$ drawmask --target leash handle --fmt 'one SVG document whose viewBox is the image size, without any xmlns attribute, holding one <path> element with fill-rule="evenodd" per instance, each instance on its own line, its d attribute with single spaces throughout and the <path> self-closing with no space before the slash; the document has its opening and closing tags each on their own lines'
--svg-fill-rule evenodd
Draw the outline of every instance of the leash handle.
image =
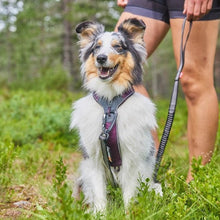
<svg viewBox="0 0 220 220">
<path fill-rule="evenodd" d="M 189 28 L 185 41 L 185 43 L 183 43 L 184 39 L 184 33 L 186 22 L 187 20 L 185 16 L 182 27 L 181 39 L 180 52 L 180 63 L 178 71 L 176 75 L 176 76 L 175 80 L 179 80 L 182 70 L 184 66 L 185 60 L 185 51 L 188 39 L 189 39 L 190 34 L 192 27 L 192 21 L 190 21 L 190 25 Z"/>
<path fill-rule="evenodd" d="M 183 66 L 184 68 L 185 58 L 185 51 L 188 39 L 191 31 L 192 25 L 192 20 L 190 23 L 189 29 L 186 38 L 185 43 L 183 43 L 184 33 L 186 21 L 186 17 L 183 22 L 182 29 L 181 37 L 180 54 L 180 64 L 175 78 L 174 85 L 170 102 L 167 119 L 166 122 L 163 132 L 159 147 L 156 158 L 156 162 L 155 166 L 154 175 L 153 177 L 155 182 L 157 182 L 157 176 L 160 165 L 167 143 L 172 126 L 175 114 L 176 107 L 178 94 L 178 88 L 180 76 L 182 72 Z"/>
</svg>

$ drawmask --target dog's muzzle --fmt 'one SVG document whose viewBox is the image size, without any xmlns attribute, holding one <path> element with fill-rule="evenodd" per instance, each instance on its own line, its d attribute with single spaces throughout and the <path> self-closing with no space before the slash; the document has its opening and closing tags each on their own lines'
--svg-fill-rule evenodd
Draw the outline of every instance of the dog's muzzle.
<svg viewBox="0 0 220 220">
<path fill-rule="evenodd" d="M 100 78 L 103 80 L 110 78 L 116 71 L 119 65 L 120 64 L 115 65 L 114 67 L 110 67 L 106 65 L 108 57 L 106 55 L 102 54 L 100 55 L 98 55 L 96 59 L 98 64 L 100 64 L 100 68 L 99 66 L 98 69 L 99 73 L 98 73 Z"/>
</svg>

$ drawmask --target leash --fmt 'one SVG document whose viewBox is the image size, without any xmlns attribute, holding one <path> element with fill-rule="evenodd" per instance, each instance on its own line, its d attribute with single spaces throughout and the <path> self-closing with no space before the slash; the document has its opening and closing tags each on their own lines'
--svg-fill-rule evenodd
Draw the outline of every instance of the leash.
<svg viewBox="0 0 220 220">
<path fill-rule="evenodd" d="M 187 42 L 191 31 L 192 25 L 192 21 L 190 21 L 190 24 L 188 32 L 186 38 L 185 43 L 183 43 L 183 39 L 185 30 L 186 18 L 185 18 L 183 22 L 182 28 L 181 39 L 180 58 L 180 64 L 174 81 L 174 85 L 171 97 L 170 102 L 167 119 L 166 122 L 163 132 L 159 147 L 156 158 L 156 163 L 154 173 L 154 181 L 157 182 L 157 176 L 160 165 L 169 136 L 170 132 L 173 122 L 175 114 L 176 107 L 178 94 L 179 79 L 180 79 L 185 60 L 185 51 Z"/>
</svg>

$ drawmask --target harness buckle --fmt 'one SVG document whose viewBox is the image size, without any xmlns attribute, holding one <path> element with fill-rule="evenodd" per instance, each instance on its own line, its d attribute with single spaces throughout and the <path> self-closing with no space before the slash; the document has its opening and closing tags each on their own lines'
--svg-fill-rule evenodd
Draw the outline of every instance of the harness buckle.
<svg viewBox="0 0 220 220">
<path fill-rule="evenodd" d="M 120 166 L 117 166 L 113 168 L 116 170 L 114 171 L 119 172 L 120 170 Z"/>
<path fill-rule="evenodd" d="M 104 132 L 102 132 L 99 137 L 100 140 L 104 141 L 108 139 L 109 138 L 109 134 Z"/>
</svg>

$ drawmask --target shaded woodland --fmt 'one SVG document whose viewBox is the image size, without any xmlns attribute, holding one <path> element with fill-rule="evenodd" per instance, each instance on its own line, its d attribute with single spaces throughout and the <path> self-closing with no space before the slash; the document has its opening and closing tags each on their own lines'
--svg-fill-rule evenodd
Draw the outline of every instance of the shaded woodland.
<svg viewBox="0 0 220 220">
<path fill-rule="evenodd" d="M 0 86 L 8 88 L 37 89 L 66 89 L 74 91 L 81 89 L 80 68 L 78 54 L 77 37 L 74 30 L 76 25 L 80 22 L 86 20 L 95 20 L 104 24 L 107 30 L 113 30 L 118 19 L 122 9 L 117 6 L 116 1 L 88 0 L 4 0 L 0 0 Z M 172 87 L 174 76 L 176 72 L 176 67 L 173 54 L 170 32 L 154 55 L 150 58 L 145 66 L 144 82 L 151 95 L 155 97 L 169 97 Z M 220 93 L 220 41 L 218 43 L 215 66 L 215 81 L 218 92 Z"/>
</svg>

